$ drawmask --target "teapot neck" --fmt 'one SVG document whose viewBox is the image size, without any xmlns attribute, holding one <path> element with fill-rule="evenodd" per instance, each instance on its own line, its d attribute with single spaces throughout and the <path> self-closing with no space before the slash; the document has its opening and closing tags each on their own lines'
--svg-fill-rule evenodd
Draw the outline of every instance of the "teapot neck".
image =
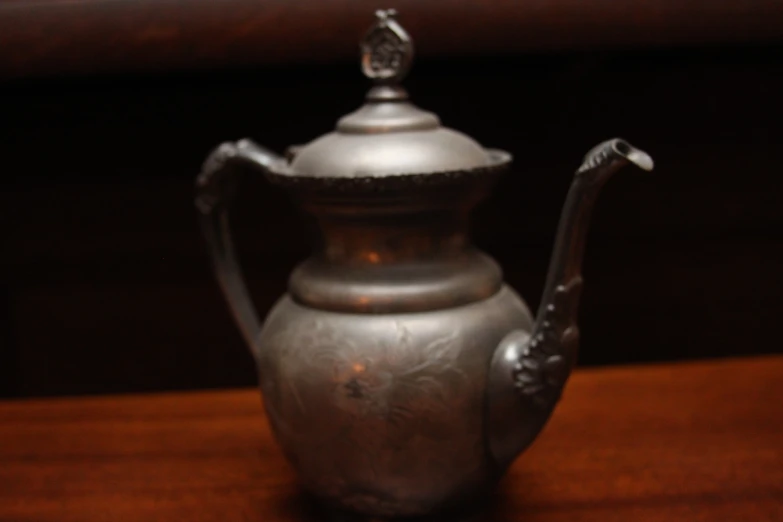
<svg viewBox="0 0 783 522">
<path fill-rule="evenodd" d="M 314 218 L 316 226 L 313 255 L 294 270 L 289 281 L 289 291 L 294 300 L 306 306 L 327 310 L 360 313 L 404 313 L 449 308 L 488 298 L 501 288 L 502 272 L 495 262 L 472 245 L 469 233 L 469 214 L 474 205 L 485 193 L 474 186 L 472 190 L 462 190 L 448 194 L 427 194 L 420 191 L 345 199 L 314 198 L 300 201 L 303 206 Z"/>
<path fill-rule="evenodd" d="M 315 244 L 318 257 L 330 264 L 358 267 L 365 266 L 390 266 L 408 263 L 424 263 L 461 254 L 471 247 L 468 229 L 468 216 L 462 211 L 437 211 L 404 214 L 373 216 L 358 215 L 350 216 L 321 216 L 317 221 L 319 231 Z"/>
</svg>

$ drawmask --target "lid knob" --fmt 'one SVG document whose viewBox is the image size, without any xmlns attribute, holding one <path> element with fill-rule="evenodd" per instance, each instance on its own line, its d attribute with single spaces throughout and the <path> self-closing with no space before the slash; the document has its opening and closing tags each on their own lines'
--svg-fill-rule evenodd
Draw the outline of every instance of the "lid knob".
<svg viewBox="0 0 783 522">
<path fill-rule="evenodd" d="M 375 11 L 377 21 L 366 34 L 361 44 L 362 61 L 361 62 L 363 73 L 378 85 L 398 84 L 405 77 L 412 63 L 414 51 L 412 41 L 409 35 L 396 20 L 397 11 L 393 9 Z"/>
<path fill-rule="evenodd" d="M 410 36 L 396 21 L 396 10 L 376 10 L 375 19 L 360 44 L 362 72 L 374 82 L 360 107 L 339 119 L 334 130 L 293 151 L 286 166 L 286 174 L 293 176 L 336 179 L 343 178 L 371 179 L 396 176 L 456 173 L 499 168 L 510 162 L 510 155 L 483 148 L 477 141 L 462 133 L 443 126 L 436 114 L 422 109 L 411 102 L 405 89 L 399 84 L 412 64 L 414 49 Z"/>
</svg>

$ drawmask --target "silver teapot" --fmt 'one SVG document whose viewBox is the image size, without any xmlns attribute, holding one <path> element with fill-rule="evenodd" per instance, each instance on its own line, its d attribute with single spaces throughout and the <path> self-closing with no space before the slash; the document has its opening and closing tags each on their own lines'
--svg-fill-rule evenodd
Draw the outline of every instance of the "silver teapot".
<svg viewBox="0 0 783 522">
<path fill-rule="evenodd" d="M 575 362 L 578 345 L 577 309 L 582 285 L 580 268 L 591 210 L 603 184 L 617 171 L 630 164 L 651 171 L 651 157 L 620 139 L 607 140 L 589 151 L 577 170 L 564 205 L 540 308 L 534 318 L 524 300 L 505 284 L 497 262 L 471 244 L 468 232 L 469 215 L 513 160 L 508 152 L 485 148 L 466 135 L 443 126 L 437 116 L 412 104 L 400 83 L 412 63 L 413 44 L 391 10 L 380 12 L 361 44 L 361 69 L 374 83 L 360 109 L 339 119 L 335 130 L 279 156 L 247 139 L 222 144 L 210 154 L 197 181 L 197 204 L 221 288 L 256 361 L 263 400 L 274 435 L 305 488 L 329 507 L 376 517 L 402 517 L 433 514 L 459 508 L 483 497 L 542 429 L 558 401 Z M 317 224 L 316 252 L 293 270 L 287 290 L 262 323 L 249 297 L 231 241 L 227 212 L 236 182 L 246 172 L 257 172 L 288 191 Z"/>
</svg>

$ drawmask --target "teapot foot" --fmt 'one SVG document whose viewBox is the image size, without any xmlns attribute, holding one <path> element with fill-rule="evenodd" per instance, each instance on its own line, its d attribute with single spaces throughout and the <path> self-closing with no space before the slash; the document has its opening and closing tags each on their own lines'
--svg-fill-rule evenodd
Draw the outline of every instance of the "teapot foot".
<svg viewBox="0 0 783 522">
<path fill-rule="evenodd" d="M 319 509 L 320 513 L 312 522 L 494 522 L 489 504 L 489 499 L 481 499 L 474 502 L 443 510 L 433 514 L 416 516 L 401 516 L 397 517 L 386 515 L 382 516 L 359 513 L 332 507 L 321 504 Z"/>
</svg>

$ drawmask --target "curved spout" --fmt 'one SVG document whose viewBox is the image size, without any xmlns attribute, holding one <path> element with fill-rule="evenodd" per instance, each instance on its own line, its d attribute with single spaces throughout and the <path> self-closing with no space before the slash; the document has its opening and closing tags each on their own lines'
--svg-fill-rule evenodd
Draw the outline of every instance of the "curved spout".
<svg viewBox="0 0 783 522">
<path fill-rule="evenodd" d="M 590 150 L 575 175 L 562 211 L 544 292 L 537 316 L 537 323 L 548 310 L 560 287 L 570 288 L 581 284 L 580 274 L 587 232 L 595 202 L 602 187 L 611 176 L 629 164 L 633 164 L 646 171 L 651 171 L 653 167 L 653 160 L 648 154 L 632 146 L 622 139 L 613 139 L 602 143 Z M 579 295 L 572 298 L 578 301 Z"/>
<path fill-rule="evenodd" d="M 578 307 L 582 282 L 581 267 L 588 227 L 593 207 L 602 186 L 615 173 L 628 165 L 633 164 L 644 170 L 652 170 L 653 162 L 650 156 L 620 139 L 612 139 L 604 142 L 590 150 L 575 175 L 562 211 L 545 287 L 532 332 L 512 331 L 502 340 L 496 351 L 491 364 L 488 384 L 487 437 L 492 454 L 500 467 L 504 468 L 533 441 L 548 419 L 558 400 L 576 359 L 579 335 L 577 323 Z"/>
</svg>

